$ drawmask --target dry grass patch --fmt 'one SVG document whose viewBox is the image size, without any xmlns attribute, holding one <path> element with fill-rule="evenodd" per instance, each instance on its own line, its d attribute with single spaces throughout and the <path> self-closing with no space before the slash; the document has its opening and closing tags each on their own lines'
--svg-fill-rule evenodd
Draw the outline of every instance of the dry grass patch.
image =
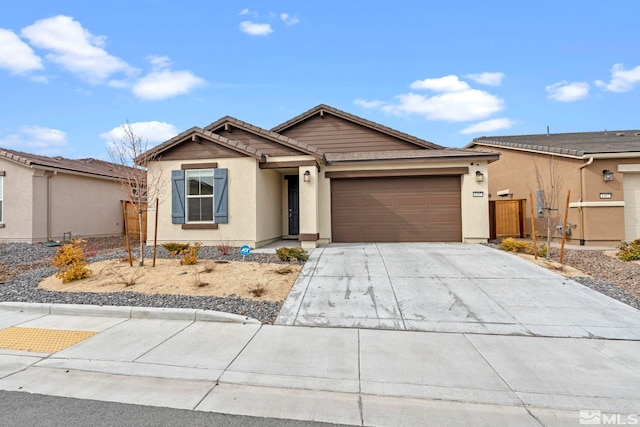
<svg viewBox="0 0 640 427">
<path fill-rule="evenodd" d="M 152 294 L 178 294 L 182 295 L 228 297 L 232 295 L 243 298 L 258 300 L 283 301 L 286 297 L 302 269 L 302 265 L 281 265 L 244 261 L 230 261 L 222 264 L 209 261 L 201 261 L 195 265 L 181 265 L 177 259 L 158 259 L 156 268 L 149 265 L 129 267 L 128 261 L 110 260 L 89 264 L 94 273 L 91 277 L 66 284 L 54 276 L 49 277 L 39 284 L 39 288 L 54 291 L 79 292 L 114 292 L 131 291 Z M 263 287 L 266 291 L 260 296 L 256 296 L 250 291 L 257 286 Z M 135 277 L 135 280 L 122 280 Z"/>
</svg>

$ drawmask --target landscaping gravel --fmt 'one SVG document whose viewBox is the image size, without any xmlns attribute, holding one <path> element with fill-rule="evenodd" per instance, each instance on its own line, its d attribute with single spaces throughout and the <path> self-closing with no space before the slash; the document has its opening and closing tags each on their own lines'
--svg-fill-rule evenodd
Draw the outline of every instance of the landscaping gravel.
<svg viewBox="0 0 640 427">
<path fill-rule="evenodd" d="M 55 247 L 51 248 L 39 244 L 5 243 L 0 250 L 0 259 L 5 265 L 23 272 L 4 283 L 0 284 L 0 301 L 102 305 L 160 307 L 187 308 L 213 310 L 237 314 L 254 318 L 264 323 L 274 323 L 281 307 L 281 302 L 257 301 L 233 297 L 212 297 L 154 294 L 145 294 L 137 292 L 94 293 L 78 292 L 58 292 L 42 290 L 37 288 L 38 283 L 57 272 L 57 268 L 47 267 L 56 251 Z M 126 258 L 127 254 L 126 250 L 109 248 L 108 242 L 99 247 L 97 255 L 88 259 L 89 263 L 110 259 Z M 227 255 L 222 255 L 214 247 L 202 247 L 199 252 L 199 259 L 234 260 L 242 260 L 242 256 L 235 250 Z M 246 261 L 280 263 L 275 254 L 256 254 L 246 256 Z M 152 265 L 153 248 L 148 246 L 145 250 L 145 265 Z M 167 258 L 171 255 L 163 247 L 158 247 L 157 258 Z M 120 240 L 114 238 L 112 246 L 117 245 L 122 248 Z M 133 251 L 134 262 L 137 262 L 138 251 Z"/>
</svg>

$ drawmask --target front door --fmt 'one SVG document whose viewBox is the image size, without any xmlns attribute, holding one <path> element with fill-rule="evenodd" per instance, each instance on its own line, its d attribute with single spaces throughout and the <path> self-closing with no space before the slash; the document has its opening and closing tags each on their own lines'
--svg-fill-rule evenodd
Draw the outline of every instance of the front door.
<svg viewBox="0 0 640 427">
<path fill-rule="evenodd" d="M 285 177 L 288 183 L 288 235 L 298 235 L 299 233 L 299 177 L 296 175 Z"/>
</svg>

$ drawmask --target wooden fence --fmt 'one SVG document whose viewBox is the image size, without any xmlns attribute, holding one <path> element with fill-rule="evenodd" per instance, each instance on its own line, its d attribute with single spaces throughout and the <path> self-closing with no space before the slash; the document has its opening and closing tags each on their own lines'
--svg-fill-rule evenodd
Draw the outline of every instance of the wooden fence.
<svg viewBox="0 0 640 427">
<path fill-rule="evenodd" d="M 124 223 L 126 228 L 125 229 L 131 239 L 137 240 L 140 235 L 140 227 L 138 213 L 134 205 L 129 201 L 122 201 L 122 207 Z M 147 240 L 147 204 L 142 204 L 143 218 L 142 224 L 143 230 L 143 240 Z"/>
</svg>

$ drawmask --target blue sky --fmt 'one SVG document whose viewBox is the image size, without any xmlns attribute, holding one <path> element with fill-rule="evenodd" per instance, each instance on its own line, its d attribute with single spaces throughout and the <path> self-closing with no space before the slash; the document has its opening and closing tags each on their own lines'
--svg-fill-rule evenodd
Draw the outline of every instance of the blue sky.
<svg viewBox="0 0 640 427">
<path fill-rule="evenodd" d="M 227 114 L 268 129 L 321 102 L 447 147 L 461 147 L 478 136 L 544 133 L 548 124 L 552 133 L 640 128 L 640 32 L 638 26 L 640 3 L 634 0 L 564 2 L 472 1 L 273 1 L 67 0 L 24 0 L 0 3 L 0 147 L 48 155 L 107 158 L 106 144 L 121 137 L 121 125 L 129 120 L 138 134 L 153 146 L 192 126 L 204 126 Z"/>
</svg>

